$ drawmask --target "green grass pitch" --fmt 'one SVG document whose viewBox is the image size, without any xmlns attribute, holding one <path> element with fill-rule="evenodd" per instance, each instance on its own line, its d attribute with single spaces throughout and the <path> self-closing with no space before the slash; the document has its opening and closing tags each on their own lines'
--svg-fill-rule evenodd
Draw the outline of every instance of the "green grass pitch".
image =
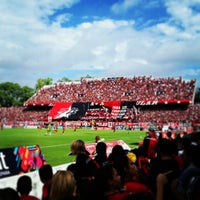
<svg viewBox="0 0 200 200">
<path fill-rule="evenodd" d="M 138 146 L 133 144 L 143 140 L 144 136 L 146 136 L 146 131 L 129 131 L 129 133 L 125 130 L 117 130 L 114 132 L 111 130 L 102 130 L 82 129 L 78 129 L 75 131 L 72 129 L 66 129 L 64 135 L 62 135 L 62 130 L 58 129 L 58 133 L 52 132 L 51 136 L 46 135 L 46 129 L 42 129 L 18 128 L 6 128 L 0 131 L 0 149 L 5 148 L 20 146 L 34 145 L 36 144 L 40 146 L 41 150 L 44 155 L 47 162 L 53 166 L 64 164 L 74 161 L 75 156 L 69 156 L 70 150 L 70 146 L 71 142 L 77 139 L 82 139 L 86 143 L 94 143 L 94 139 L 97 134 L 100 138 L 104 138 L 104 141 L 107 142 L 117 140 L 123 140 L 131 148 L 137 148 Z"/>
</svg>

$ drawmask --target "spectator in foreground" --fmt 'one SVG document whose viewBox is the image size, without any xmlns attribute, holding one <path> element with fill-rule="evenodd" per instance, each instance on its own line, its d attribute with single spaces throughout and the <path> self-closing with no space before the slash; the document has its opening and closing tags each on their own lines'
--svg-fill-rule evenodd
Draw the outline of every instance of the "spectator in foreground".
<svg viewBox="0 0 200 200">
<path fill-rule="evenodd" d="M 17 191 L 12 188 L 8 187 L 5 188 L 1 189 L 0 190 L 0 200 L 20 200 L 20 196 L 18 195 Z"/>
<path fill-rule="evenodd" d="M 43 184 L 42 191 L 42 200 L 49 200 L 49 196 L 51 185 L 51 183 L 53 175 L 53 170 L 51 165 L 47 164 L 45 165 L 43 165 L 39 170 L 39 175 L 40 179 Z"/>
<path fill-rule="evenodd" d="M 105 165 L 107 166 L 103 166 L 98 172 L 95 177 L 95 189 L 96 195 L 95 199 L 98 200 L 122 200 L 129 195 L 128 194 L 128 193 L 122 190 L 121 185 L 121 178 L 118 174 L 115 168 L 111 165 Z"/>
<path fill-rule="evenodd" d="M 32 181 L 30 177 L 26 175 L 22 175 L 24 176 L 19 177 L 17 183 L 17 191 L 18 191 L 20 195 L 20 199 L 23 200 L 40 200 L 36 197 L 31 195 L 29 195 L 32 189 Z"/>
<path fill-rule="evenodd" d="M 157 185 L 156 179 L 159 174 L 164 174 L 170 171 L 172 172 L 167 175 L 168 180 L 166 184 L 164 186 L 164 192 L 163 190 L 165 200 L 171 200 L 173 197 L 171 189 L 171 185 L 175 179 L 177 179 L 180 174 L 180 167 L 178 162 L 175 158 L 174 160 L 174 147 L 175 143 L 165 138 L 159 140 L 157 148 L 157 156 L 156 158 L 151 160 L 150 164 L 149 175 L 149 186 L 154 193 L 156 193 Z"/>
<path fill-rule="evenodd" d="M 138 198 L 152 200 L 154 199 L 154 195 L 148 186 L 142 183 L 139 178 L 138 175 L 138 170 L 136 164 L 126 155 L 119 157 L 119 159 L 115 161 L 118 163 L 113 163 L 114 167 L 121 178 L 121 183 L 127 193 L 132 193 L 132 198 Z"/>
<path fill-rule="evenodd" d="M 96 145 L 96 154 L 94 155 L 94 159 L 99 165 L 101 167 L 107 164 L 108 163 L 108 159 L 106 151 L 107 150 L 107 146 L 106 143 L 102 142 L 98 142 Z"/>
<path fill-rule="evenodd" d="M 80 140 L 76 140 L 72 142 L 71 147 L 71 151 L 73 155 L 76 155 L 76 159 L 75 161 L 77 172 L 76 177 L 80 180 L 84 178 L 93 177 L 98 169 L 99 169 L 99 165 L 91 158 L 89 152 L 86 150 L 84 141 Z"/>
<path fill-rule="evenodd" d="M 157 155 L 155 154 L 157 153 L 156 150 L 157 152 L 158 139 L 157 139 L 155 130 L 151 129 L 149 129 L 149 130 L 146 137 L 144 138 L 143 143 L 143 147 L 147 157 L 150 159 L 156 158 Z"/>
<path fill-rule="evenodd" d="M 183 158 L 183 159 L 185 166 L 184 170 L 182 172 L 176 181 L 174 181 L 173 187 L 173 191 L 176 199 L 181 200 L 188 199 L 195 200 L 200 199 L 200 189 L 199 191 L 200 185 L 200 156 L 199 158 L 200 152 L 200 145 L 192 141 L 190 141 L 192 142 L 188 145 L 184 147 Z"/>
<path fill-rule="evenodd" d="M 54 175 L 52 179 L 52 183 L 49 198 L 51 200 L 72 200 L 78 199 L 76 191 L 76 182 L 73 174 L 71 171 L 59 170 Z"/>
<path fill-rule="evenodd" d="M 93 178 L 99 169 L 100 167 L 96 161 L 90 157 L 90 155 L 88 151 L 86 150 L 84 141 L 80 140 L 76 140 L 72 142 L 71 146 L 71 150 L 72 154 L 76 155 L 75 165 L 73 167 L 73 171 L 75 172 L 74 176 L 75 175 L 77 183 L 77 191 L 81 199 L 86 199 L 91 198 L 92 195 L 94 195 L 93 184 Z"/>
</svg>

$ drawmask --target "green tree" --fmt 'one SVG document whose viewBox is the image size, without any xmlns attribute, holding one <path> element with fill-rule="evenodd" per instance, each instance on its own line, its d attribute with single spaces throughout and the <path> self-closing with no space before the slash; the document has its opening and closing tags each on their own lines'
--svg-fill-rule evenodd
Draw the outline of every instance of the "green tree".
<svg viewBox="0 0 200 200">
<path fill-rule="evenodd" d="M 22 88 L 21 87 L 19 84 L 10 82 L 0 83 L 0 106 L 6 107 L 15 106 L 22 106 L 24 102 L 25 101 L 29 98 L 34 94 L 34 90 L 26 86 Z"/>
<path fill-rule="evenodd" d="M 62 77 L 64 78 L 58 80 L 57 82 L 72 82 L 72 80 L 66 77 Z"/>
<path fill-rule="evenodd" d="M 52 83 L 52 78 L 48 78 L 50 77 L 44 79 L 40 78 L 38 79 L 36 84 L 35 87 L 36 91 L 43 87 L 43 86 L 47 85 L 51 85 Z"/>
<path fill-rule="evenodd" d="M 92 76 L 87 74 L 88 75 L 80 77 L 80 79 L 81 81 L 85 79 L 86 77 L 87 79 L 94 78 Z"/>
<path fill-rule="evenodd" d="M 26 101 L 31 97 L 34 95 L 35 91 L 34 89 L 27 86 L 25 86 L 21 88 L 21 102 L 25 102 Z"/>
</svg>

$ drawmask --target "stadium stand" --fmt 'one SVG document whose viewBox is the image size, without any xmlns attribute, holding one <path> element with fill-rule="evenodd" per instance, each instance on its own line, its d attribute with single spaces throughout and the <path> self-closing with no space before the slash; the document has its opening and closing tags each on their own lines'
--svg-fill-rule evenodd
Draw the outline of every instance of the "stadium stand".
<svg viewBox="0 0 200 200">
<path fill-rule="evenodd" d="M 173 128 L 185 125 L 190 126 L 195 122 L 199 122 L 200 116 L 200 109 L 199 105 L 194 105 L 194 97 L 196 86 L 196 80 L 184 80 L 180 77 L 155 78 L 150 76 L 132 77 L 114 77 L 98 79 L 86 79 L 79 82 L 63 82 L 43 87 L 29 99 L 24 103 L 24 107 L 18 107 L 0 108 L 0 117 L 5 122 L 3 123 L 12 126 L 25 126 L 32 124 L 39 126 L 44 122 L 53 121 L 68 121 L 72 123 L 78 123 L 81 127 L 84 123 L 87 126 L 91 125 L 92 119 L 98 127 L 112 127 L 114 122 L 117 127 L 124 127 L 128 124 L 132 128 L 140 127 L 145 128 L 152 126 L 163 126 L 167 124 Z"/>
<path fill-rule="evenodd" d="M 192 101 L 194 95 L 194 91 L 196 82 L 195 80 L 191 80 L 185 81 L 181 77 L 175 78 L 154 78 L 151 76 L 143 76 L 139 77 L 135 77 L 131 78 L 123 77 L 84 80 L 80 82 L 62 83 L 57 83 L 53 85 L 44 87 L 40 90 L 24 104 L 26 105 L 41 104 L 47 105 L 45 104 L 60 102 L 98 102 L 121 101 L 142 101 L 146 100 L 150 101 L 161 100 L 185 100 Z"/>
</svg>

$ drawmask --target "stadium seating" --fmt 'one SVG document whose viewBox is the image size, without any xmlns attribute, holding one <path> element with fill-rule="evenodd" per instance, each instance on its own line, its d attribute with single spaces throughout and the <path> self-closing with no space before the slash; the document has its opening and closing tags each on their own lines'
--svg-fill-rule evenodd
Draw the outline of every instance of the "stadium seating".
<svg viewBox="0 0 200 200">
<path fill-rule="evenodd" d="M 185 81 L 181 77 L 175 78 L 154 78 L 151 76 L 143 76 L 139 77 L 134 77 L 130 78 L 124 77 L 109 78 L 99 79 L 94 79 L 84 80 L 80 82 L 62 83 L 57 83 L 50 86 L 46 86 L 42 88 L 32 97 L 25 103 L 25 105 L 42 104 L 48 104 L 58 102 L 90 102 L 123 101 L 134 101 L 153 100 L 151 101 L 160 100 L 187 100 L 192 101 L 194 95 L 194 91 L 196 82 L 195 80 L 191 80 Z"/>
<path fill-rule="evenodd" d="M 112 121 L 126 123 L 151 123 L 155 124 L 176 123 L 190 123 L 199 121 L 200 117 L 200 109 L 199 105 L 193 105 L 196 84 L 196 80 L 183 80 L 182 77 L 153 78 L 152 76 L 136 76 L 132 77 L 116 77 L 97 79 L 87 79 L 80 82 L 73 82 L 67 83 L 63 82 L 43 87 L 29 99 L 24 103 L 24 107 L 12 107 L 4 108 L 0 107 L 0 118 L 4 120 L 4 123 L 11 124 L 11 126 L 25 126 L 32 123 L 37 124 L 45 120 L 51 119 L 61 120 L 50 116 L 52 108 L 59 104 L 69 104 L 68 108 L 65 112 L 66 116 L 63 120 L 76 120 L 90 122 L 88 121 L 95 120 L 99 124 L 103 122 L 108 122 Z M 71 117 L 73 113 L 75 117 Z M 56 112 L 61 112 L 61 109 Z"/>
</svg>

